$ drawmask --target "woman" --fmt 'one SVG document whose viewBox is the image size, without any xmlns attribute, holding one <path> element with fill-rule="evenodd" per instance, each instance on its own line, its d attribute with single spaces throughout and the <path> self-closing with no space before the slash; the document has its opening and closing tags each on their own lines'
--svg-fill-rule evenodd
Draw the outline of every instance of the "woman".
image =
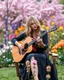
<svg viewBox="0 0 64 80">
<path fill-rule="evenodd" d="M 12 39 L 12 43 L 17 46 L 19 47 L 20 51 L 25 48 L 24 47 L 24 46 L 19 43 L 18 41 L 20 41 L 24 39 L 29 36 L 33 39 L 31 40 L 36 39 L 38 40 L 36 42 L 32 44 L 32 51 L 24 57 L 22 61 L 19 63 L 23 63 L 23 65 L 19 66 L 23 80 L 28 80 L 27 69 L 27 64 L 30 65 L 30 73 L 33 75 L 34 79 L 35 80 L 47 80 L 48 77 L 49 79 L 50 80 L 58 80 L 57 77 L 55 70 L 54 72 L 53 64 L 49 61 L 46 51 L 48 47 L 48 37 L 47 33 L 43 36 L 41 38 L 38 36 L 42 34 L 46 31 L 42 30 L 41 31 L 41 26 L 39 22 L 36 18 L 32 16 L 32 18 L 31 16 L 27 22 L 27 24 L 26 28 L 27 28 L 25 32 L 21 33 L 22 34 L 17 37 Z"/>
</svg>

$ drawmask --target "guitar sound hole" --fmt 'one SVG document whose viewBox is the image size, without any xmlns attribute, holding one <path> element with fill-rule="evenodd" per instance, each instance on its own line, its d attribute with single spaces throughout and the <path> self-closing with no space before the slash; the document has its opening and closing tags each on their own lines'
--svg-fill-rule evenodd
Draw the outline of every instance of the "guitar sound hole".
<svg viewBox="0 0 64 80">
<path fill-rule="evenodd" d="M 23 55 L 27 50 L 28 49 L 23 49 L 22 52 Z"/>
<path fill-rule="evenodd" d="M 23 55 L 27 50 L 28 46 L 28 44 L 27 42 L 24 46 L 24 50 L 23 48 L 22 53 L 21 53 L 20 49 L 18 48 L 20 56 L 22 54 Z"/>
<path fill-rule="evenodd" d="M 27 42 L 24 46 L 24 50 L 23 48 L 22 53 L 23 54 L 27 51 L 28 45 L 28 44 Z"/>
<path fill-rule="evenodd" d="M 27 42 L 24 46 L 24 49 L 27 49 L 28 48 L 28 44 Z"/>
</svg>

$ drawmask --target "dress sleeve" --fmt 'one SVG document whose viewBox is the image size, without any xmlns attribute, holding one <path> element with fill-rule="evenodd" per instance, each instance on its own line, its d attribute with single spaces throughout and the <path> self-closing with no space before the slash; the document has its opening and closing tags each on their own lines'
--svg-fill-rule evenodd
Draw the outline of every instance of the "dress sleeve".
<svg viewBox="0 0 64 80">
<path fill-rule="evenodd" d="M 43 48 L 43 50 L 46 50 L 48 47 L 48 33 L 46 32 L 46 33 L 42 38 L 43 42 L 45 45 Z M 44 33 L 45 31 L 41 32 Z"/>
<path fill-rule="evenodd" d="M 20 41 L 26 37 L 26 32 L 22 32 L 19 36 L 13 38 L 11 41 L 13 44 L 14 46 L 16 41 Z"/>
<path fill-rule="evenodd" d="M 48 33 L 46 31 L 46 34 L 42 37 L 43 41 L 44 44 L 47 45 L 48 45 Z"/>
<path fill-rule="evenodd" d="M 41 37 L 43 42 L 45 45 L 43 48 L 39 47 L 37 43 L 35 43 L 36 49 L 37 49 L 36 52 L 40 52 L 38 53 L 43 52 L 46 50 L 47 50 L 48 46 L 48 34 L 47 31 L 45 35 Z M 42 34 L 46 31 L 42 31 L 42 33 L 40 34 Z"/>
</svg>

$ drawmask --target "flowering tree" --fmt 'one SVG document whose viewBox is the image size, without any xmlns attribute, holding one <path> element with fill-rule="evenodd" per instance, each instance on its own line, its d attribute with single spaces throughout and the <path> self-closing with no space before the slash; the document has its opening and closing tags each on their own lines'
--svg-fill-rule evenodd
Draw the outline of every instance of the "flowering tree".
<svg viewBox="0 0 64 80">
<path fill-rule="evenodd" d="M 27 21 L 27 20 L 29 16 L 34 16 L 38 18 L 40 20 L 45 20 L 50 27 L 50 24 L 52 20 L 59 24 L 60 25 L 64 25 L 64 21 L 63 23 L 64 19 L 64 15 L 62 13 L 64 10 L 63 11 L 64 5 L 60 4 L 58 4 L 58 0 L 52 0 L 51 4 L 50 2 L 49 4 L 49 0 L 39 0 L 41 1 L 33 0 L 15 0 L 11 1 L 13 0 L 8 0 L 8 23 L 11 24 L 11 22 L 15 22 L 19 20 L 21 20 L 23 24 L 24 23 Z M 2 1 L 0 1 L 0 27 L 3 27 L 5 22 L 4 19 L 5 21 L 6 11 L 6 0 Z M 51 17 L 54 16 L 54 18 Z"/>
</svg>

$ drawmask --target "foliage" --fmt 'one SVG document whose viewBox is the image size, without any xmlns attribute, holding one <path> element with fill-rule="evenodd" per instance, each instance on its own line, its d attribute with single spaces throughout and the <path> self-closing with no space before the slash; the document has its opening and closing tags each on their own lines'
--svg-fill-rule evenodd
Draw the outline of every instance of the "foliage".
<svg viewBox="0 0 64 80">
<path fill-rule="evenodd" d="M 0 49 L 0 67 L 6 67 L 10 66 L 13 62 L 12 55 L 11 54 L 11 50 L 12 46 L 11 42 L 8 42 L 8 46 L 4 45 L 3 44 L 3 48 Z"/>
<path fill-rule="evenodd" d="M 64 64 L 64 40 L 59 41 L 55 46 L 53 46 L 51 51 L 54 53 L 57 53 L 58 55 L 58 62 L 56 63 L 60 64 L 58 63 L 63 64 Z"/>
<path fill-rule="evenodd" d="M 51 41 L 50 48 L 52 53 L 58 54 L 58 57 L 57 64 L 64 64 L 64 32 L 62 27 L 60 26 L 58 30 L 54 33 L 53 32 L 53 36 L 52 34 L 50 40 Z"/>
<path fill-rule="evenodd" d="M 11 40 L 12 38 L 18 36 L 21 32 L 25 30 L 25 27 L 23 26 L 21 26 L 16 29 L 11 31 L 11 29 L 9 33 L 11 34 L 9 36 L 5 36 L 7 35 L 5 34 L 4 33 L 5 37 L 1 39 L 3 39 L 2 42 L 4 39 L 4 43 L 1 43 L 0 46 L 0 67 L 7 67 L 13 65 L 13 59 L 11 54 L 13 45 L 12 46 Z M 9 37 L 9 42 L 8 40 Z M 14 26 L 13 25 L 13 27 L 14 27 Z"/>
<path fill-rule="evenodd" d="M 50 45 L 50 49 L 57 43 L 61 40 L 63 40 L 64 38 L 64 33 L 63 26 L 61 26 L 58 28 L 59 29 L 54 32 L 51 32 L 50 35 L 50 40 L 51 44 Z"/>
</svg>

